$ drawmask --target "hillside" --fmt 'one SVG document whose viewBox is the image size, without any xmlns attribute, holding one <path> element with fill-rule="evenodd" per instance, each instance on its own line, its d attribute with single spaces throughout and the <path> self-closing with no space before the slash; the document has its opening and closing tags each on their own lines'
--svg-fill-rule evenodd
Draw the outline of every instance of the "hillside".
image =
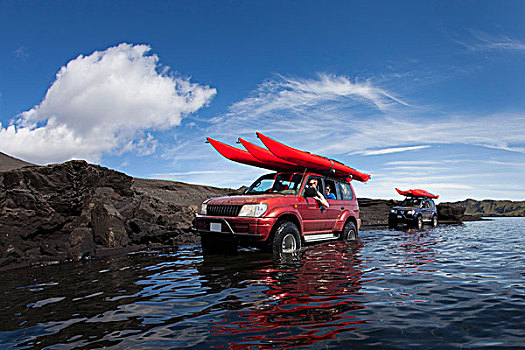
<svg viewBox="0 0 525 350">
<path fill-rule="evenodd" d="M 12 157 L 1 152 L 0 153 L 0 171 L 6 171 L 21 168 L 25 166 L 29 166 L 34 165 L 34 164 L 26 162 L 22 160 Z"/>
<path fill-rule="evenodd" d="M 465 208 L 465 215 L 475 216 L 480 217 L 485 216 L 491 216 L 495 217 L 500 216 L 525 216 L 525 201 L 494 200 L 485 200 L 479 201 L 472 199 L 468 199 L 460 202 L 455 202 Z"/>
</svg>

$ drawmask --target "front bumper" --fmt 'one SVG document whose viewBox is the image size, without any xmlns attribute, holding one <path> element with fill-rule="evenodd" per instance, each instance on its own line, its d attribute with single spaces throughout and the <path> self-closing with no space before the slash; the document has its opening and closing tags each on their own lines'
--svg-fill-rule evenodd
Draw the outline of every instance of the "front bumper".
<svg viewBox="0 0 525 350">
<path fill-rule="evenodd" d="M 405 223 L 410 224 L 415 222 L 416 218 L 415 214 L 410 214 L 402 213 L 404 214 L 398 213 L 390 213 L 389 216 L 389 222 L 391 223 L 395 222 L 396 223 Z"/>
<path fill-rule="evenodd" d="M 275 218 L 258 218 L 236 217 L 219 217 L 198 215 L 195 219 L 192 231 L 202 235 L 204 234 L 208 235 L 227 236 L 252 239 L 258 241 L 265 241 L 268 237 L 275 221 Z"/>
</svg>

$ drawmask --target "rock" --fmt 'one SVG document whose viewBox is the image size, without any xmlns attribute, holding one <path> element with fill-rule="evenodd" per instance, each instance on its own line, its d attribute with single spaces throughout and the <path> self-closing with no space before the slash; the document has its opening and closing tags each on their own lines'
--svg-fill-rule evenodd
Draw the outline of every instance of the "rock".
<svg viewBox="0 0 525 350">
<path fill-rule="evenodd" d="M 485 200 L 479 201 L 472 199 L 469 199 L 456 203 L 465 208 L 465 215 L 472 217 L 492 216 L 496 217 L 501 216 L 519 216 L 521 217 L 525 216 L 525 201 L 496 200 Z"/>
<path fill-rule="evenodd" d="M 30 163 L 19 159 L 14 158 L 1 152 L 0 153 L 0 171 L 5 171 L 17 169 L 21 168 L 25 166 L 32 166 L 35 165 Z"/>
<path fill-rule="evenodd" d="M 46 166 L 32 166 L 0 172 L 0 267 L 16 266 L 67 260 L 77 260 L 87 257 L 106 255 L 110 252 L 128 252 L 148 245 L 172 245 L 198 242 L 199 238 L 190 232 L 189 228 L 199 206 L 206 198 L 225 195 L 232 190 L 160 180 L 134 179 L 122 173 L 82 161 L 71 161 L 66 163 Z"/>
<path fill-rule="evenodd" d="M 394 200 L 373 199 L 365 198 L 358 198 L 358 201 L 360 209 L 360 217 L 362 221 L 362 225 L 367 226 L 383 226 L 388 225 L 388 218 L 390 209 L 398 204 L 398 201 Z"/>
<path fill-rule="evenodd" d="M 77 261 L 84 257 L 89 256 L 94 256 L 97 246 L 93 238 L 93 233 L 91 229 L 87 227 L 78 227 L 73 229 L 69 237 L 69 243 L 68 258 Z"/>
<path fill-rule="evenodd" d="M 465 211 L 465 208 L 459 204 L 455 203 L 441 203 L 437 205 L 438 219 L 439 223 L 446 224 L 458 224 L 462 223 L 463 216 Z"/>
</svg>

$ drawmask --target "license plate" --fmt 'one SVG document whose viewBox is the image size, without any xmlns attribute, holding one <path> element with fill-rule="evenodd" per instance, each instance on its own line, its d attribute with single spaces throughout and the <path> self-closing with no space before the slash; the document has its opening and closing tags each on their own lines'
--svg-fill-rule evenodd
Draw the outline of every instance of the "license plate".
<svg viewBox="0 0 525 350">
<path fill-rule="evenodd" d="M 220 223 L 210 223 L 210 231 L 219 232 L 223 231 L 222 230 L 222 224 Z"/>
<path fill-rule="evenodd" d="M 402 218 L 402 215 L 397 215 L 397 218 Z"/>
</svg>

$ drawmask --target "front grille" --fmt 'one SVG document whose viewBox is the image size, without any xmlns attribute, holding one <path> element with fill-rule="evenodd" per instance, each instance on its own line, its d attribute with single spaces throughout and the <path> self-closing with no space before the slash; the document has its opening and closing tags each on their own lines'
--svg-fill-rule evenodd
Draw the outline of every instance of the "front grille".
<svg viewBox="0 0 525 350">
<path fill-rule="evenodd" d="M 214 216 L 219 216 L 236 217 L 239 213 L 241 209 L 242 205 L 208 205 L 207 208 L 207 215 Z"/>
</svg>

